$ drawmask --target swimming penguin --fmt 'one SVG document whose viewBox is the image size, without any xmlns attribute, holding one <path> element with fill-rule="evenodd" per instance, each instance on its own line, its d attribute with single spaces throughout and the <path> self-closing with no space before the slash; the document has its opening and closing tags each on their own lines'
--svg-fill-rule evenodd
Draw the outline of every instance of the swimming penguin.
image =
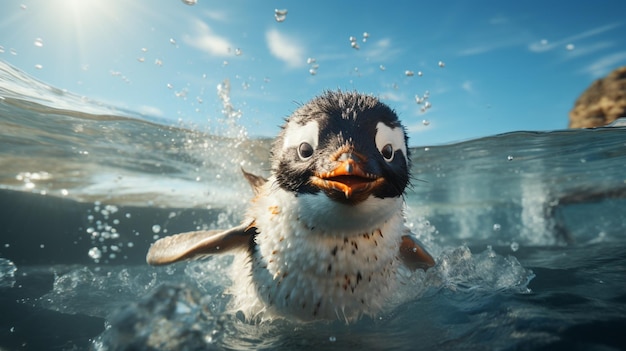
<svg viewBox="0 0 626 351">
<path fill-rule="evenodd" d="M 352 92 L 327 92 L 298 108 L 286 121 L 272 148 L 271 176 L 267 179 L 245 172 L 244 176 L 252 185 L 255 195 L 241 225 L 224 231 L 196 231 L 163 238 L 151 245 L 146 261 L 154 266 L 208 255 L 240 251 L 239 261 L 235 261 L 232 292 L 234 308 L 243 312 L 248 320 L 281 317 L 305 321 L 318 319 L 354 321 L 363 315 L 376 316 L 389 307 L 391 296 L 401 283 L 401 271 L 424 269 L 434 266 L 435 262 L 405 225 L 403 210 L 403 194 L 410 180 L 410 164 L 406 133 L 394 111 L 374 97 Z"/>
</svg>

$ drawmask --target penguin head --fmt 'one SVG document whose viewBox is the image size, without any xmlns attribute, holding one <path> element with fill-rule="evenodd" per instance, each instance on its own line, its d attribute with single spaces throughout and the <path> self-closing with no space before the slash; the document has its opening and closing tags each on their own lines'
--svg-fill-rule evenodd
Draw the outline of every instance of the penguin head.
<svg viewBox="0 0 626 351">
<path fill-rule="evenodd" d="M 394 111 L 374 97 L 353 92 L 327 92 L 298 108 L 287 120 L 272 149 L 272 171 L 280 187 L 299 196 L 311 194 L 324 195 L 335 202 L 347 205 L 357 205 L 371 197 L 383 199 L 401 197 L 409 182 L 410 161 L 406 133 Z"/>
</svg>

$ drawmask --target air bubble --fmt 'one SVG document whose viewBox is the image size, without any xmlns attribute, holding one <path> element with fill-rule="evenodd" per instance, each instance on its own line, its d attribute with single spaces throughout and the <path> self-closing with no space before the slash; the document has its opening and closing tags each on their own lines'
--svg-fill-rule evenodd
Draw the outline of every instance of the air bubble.
<svg viewBox="0 0 626 351">
<path fill-rule="evenodd" d="M 313 58 L 309 57 L 308 59 L 307 57 L 307 64 L 312 64 L 317 62 L 315 58 Z"/>
<path fill-rule="evenodd" d="M 381 71 L 385 71 L 386 69 L 387 68 L 383 65 L 380 65 L 379 68 Z"/>
<path fill-rule="evenodd" d="M 565 50 L 571 51 L 575 49 L 575 45 L 570 43 L 571 44 L 567 44 L 565 48 L 567 49 Z"/>
<path fill-rule="evenodd" d="M 336 342 L 336 337 L 334 336 L 330 336 L 329 339 L 330 342 Z"/>
<path fill-rule="evenodd" d="M 357 50 L 359 49 L 359 46 L 357 42 L 357 38 L 353 36 L 350 36 L 349 39 L 351 47 Z"/>
<path fill-rule="evenodd" d="M 242 54 L 242 50 L 240 48 L 236 48 L 235 51 L 235 55 L 237 56 L 241 56 Z"/>
<path fill-rule="evenodd" d="M 508 155 L 507 158 L 508 161 L 511 161 L 515 158 L 511 155 Z"/>
<path fill-rule="evenodd" d="M 414 76 L 414 72 L 410 70 L 407 70 L 404 72 L 405 76 L 410 77 Z"/>
<path fill-rule="evenodd" d="M 280 23 L 284 21 L 285 21 L 288 11 L 287 9 L 275 9 L 275 20 Z"/>
<path fill-rule="evenodd" d="M 430 121 L 425 119 L 423 121 L 422 119 L 422 123 L 424 126 L 428 126 L 430 125 Z"/>
<path fill-rule="evenodd" d="M 497 223 L 493 224 L 493 231 L 495 232 L 499 232 L 501 229 L 501 225 Z"/>
<path fill-rule="evenodd" d="M 513 252 L 517 252 L 519 249 L 519 244 L 516 242 L 512 242 L 510 246 L 510 247 Z"/>
<path fill-rule="evenodd" d="M 182 1 L 184 4 L 192 6 L 197 4 L 197 0 L 182 0 Z"/>
<path fill-rule="evenodd" d="M 439 61 L 438 64 L 439 67 L 443 68 L 445 67 L 445 63 L 443 61 Z"/>
<path fill-rule="evenodd" d="M 175 45 L 177 44 L 176 40 L 174 38 L 170 38 L 169 40 L 170 44 Z"/>
<path fill-rule="evenodd" d="M 34 46 L 38 47 L 42 47 L 43 45 L 43 40 L 40 38 L 36 38 L 34 41 Z"/>
<path fill-rule="evenodd" d="M 161 231 L 161 226 L 157 224 L 156 224 L 152 226 L 152 229 L 153 233 L 157 234 L 158 233 Z"/>
</svg>

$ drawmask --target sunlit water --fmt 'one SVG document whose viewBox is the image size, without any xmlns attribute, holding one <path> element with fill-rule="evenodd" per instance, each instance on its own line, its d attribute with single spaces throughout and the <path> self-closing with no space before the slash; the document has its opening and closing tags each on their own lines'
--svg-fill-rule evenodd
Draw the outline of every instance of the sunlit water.
<svg viewBox="0 0 626 351">
<path fill-rule="evenodd" d="M 230 296 L 224 293 L 230 282 L 226 274 L 233 257 L 226 256 L 156 268 L 143 263 L 148 246 L 157 238 L 179 232 L 205 228 L 226 228 L 238 223 L 252 193 L 240 174 L 240 168 L 267 176 L 270 140 L 249 140 L 235 121 L 239 116 L 228 100 L 227 81 L 217 90 L 224 104 L 225 128 L 217 135 L 182 126 L 173 127 L 133 117 L 130 113 L 102 106 L 34 81 L 3 64 L 0 91 L 0 304 L 0 349 L 192 350 L 201 349 L 478 349 L 621 349 L 626 347 L 626 198 L 626 130 L 621 127 L 544 133 L 518 132 L 443 146 L 412 148 L 414 181 L 406 197 L 408 223 L 437 259 L 437 266 L 426 273 L 417 272 L 397 295 L 402 305 L 375 319 L 366 318 L 355 324 L 318 322 L 304 324 L 279 320 L 256 325 L 244 323 L 238 315 L 225 312 Z"/>
</svg>

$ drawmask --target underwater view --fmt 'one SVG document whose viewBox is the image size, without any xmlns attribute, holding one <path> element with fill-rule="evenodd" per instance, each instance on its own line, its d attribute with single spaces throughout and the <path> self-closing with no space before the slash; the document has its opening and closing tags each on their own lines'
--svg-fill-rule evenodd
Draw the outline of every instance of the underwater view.
<svg viewBox="0 0 626 351">
<path fill-rule="evenodd" d="M 194 0 L 162 2 L 164 13 L 134 4 L 117 13 L 98 0 L 90 8 L 76 1 L 66 0 L 64 14 L 92 14 L 57 23 L 60 38 L 69 33 L 81 45 L 54 48 L 53 33 L 32 34 L 22 20 L 28 15 L 43 21 L 53 6 L 46 2 L 3 4 L 6 25 L 26 30 L 28 43 L 21 47 L 14 40 L 22 31 L 0 33 L 0 350 L 433 350 L 626 350 L 626 117 L 597 128 L 565 129 L 568 105 L 581 90 L 574 83 L 626 62 L 623 50 L 586 72 L 570 67 L 577 59 L 618 46 L 615 38 L 599 40 L 623 25 L 590 15 L 594 28 L 581 28 L 578 34 L 553 31 L 556 43 L 523 32 L 507 13 L 529 14 L 512 5 L 490 17 L 489 26 L 507 25 L 508 30 L 491 31 L 487 43 L 455 28 L 463 43 L 456 54 L 433 45 L 441 37 L 432 32 L 408 50 L 399 50 L 392 29 L 353 30 L 350 21 L 335 24 L 340 34 L 348 27 L 357 34 L 342 36 L 340 55 L 324 40 L 306 39 L 320 54 L 308 52 L 294 36 L 351 10 L 345 3 L 334 9 L 310 9 L 310 17 L 298 13 L 300 6 L 270 8 L 266 32 L 255 33 L 248 15 L 267 5 L 236 2 L 220 10 Z M 272 144 L 285 118 L 305 102 L 329 89 L 373 94 L 397 112 L 408 133 L 411 181 L 404 194 L 406 224 L 435 261 L 434 268 L 409 272 L 393 296 L 394 308 L 347 323 L 343 320 L 301 322 L 278 318 L 252 322 L 232 308 L 234 255 L 223 254 L 156 267 L 146 263 L 146 254 L 155 241 L 182 232 L 233 228 L 241 224 L 255 194 L 241 171 L 270 177 Z M 514 59 L 504 66 L 478 57 L 486 53 L 511 50 L 520 42 L 531 55 L 552 55 L 553 61 L 531 74 Z M 413 23 L 415 12 L 433 27 L 439 19 L 428 16 L 431 6 L 397 12 L 399 24 Z M 92 42 L 85 38 L 104 34 L 109 29 L 127 40 Z M 129 13 L 145 13 L 133 23 L 142 29 L 128 36 Z M 475 66 L 482 76 L 506 77 L 506 81 L 487 82 L 469 74 Z M 237 26 L 239 49 L 220 29 Z M 268 48 L 258 49 L 250 43 L 256 34 L 266 37 Z M 444 23 L 455 23 L 466 7 L 458 5 Z M 154 23 L 166 23 L 181 30 L 176 36 Z M 375 23 L 376 11 L 366 11 L 367 23 Z M 156 38 L 160 44 L 139 44 L 139 39 Z M 400 47 L 414 39 L 405 32 Z M 388 20 L 388 8 L 377 14 Z M 568 75 L 554 68 L 568 66 Z M 233 12 L 243 16 L 226 21 Z M 415 58 L 425 56 L 429 66 Z M 575 14 L 586 13 L 579 4 Z M 52 56 L 60 59 L 55 70 Z M 394 69 L 399 78 L 388 78 Z"/>
</svg>

